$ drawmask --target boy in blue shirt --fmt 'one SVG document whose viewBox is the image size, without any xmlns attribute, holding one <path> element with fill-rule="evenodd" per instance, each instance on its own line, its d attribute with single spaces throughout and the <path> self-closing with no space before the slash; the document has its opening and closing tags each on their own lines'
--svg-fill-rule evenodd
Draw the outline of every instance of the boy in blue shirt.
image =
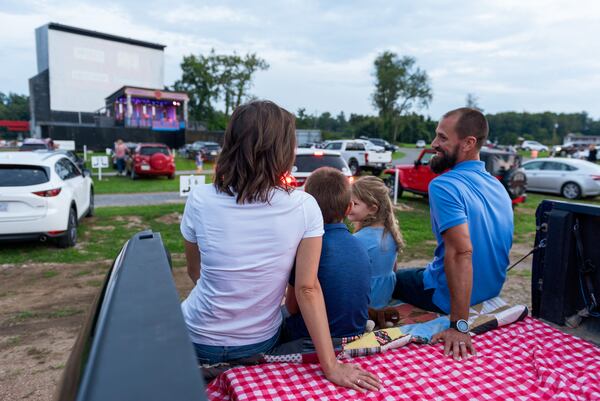
<svg viewBox="0 0 600 401">
<path fill-rule="evenodd" d="M 324 167 L 313 171 L 306 183 L 304 190 L 315 198 L 323 214 L 325 232 L 323 236 L 322 248 L 318 271 L 318 279 L 322 289 L 332 338 L 347 337 L 364 333 L 368 315 L 370 284 L 370 261 L 367 251 L 357 238 L 350 233 L 343 220 L 351 209 L 351 190 L 348 178 L 335 168 Z M 294 292 L 295 270 L 292 270 L 287 292 L 285 306 L 291 315 L 285 321 L 285 336 L 289 341 L 310 337 L 297 304 Z"/>
</svg>

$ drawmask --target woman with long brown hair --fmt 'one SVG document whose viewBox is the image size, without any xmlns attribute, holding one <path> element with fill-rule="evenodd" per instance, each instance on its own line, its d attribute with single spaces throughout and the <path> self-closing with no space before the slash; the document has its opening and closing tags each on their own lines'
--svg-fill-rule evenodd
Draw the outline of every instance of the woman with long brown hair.
<svg viewBox="0 0 600 401">
<path fill-rule="evenodd" d="M 361 391 L 379 389 L 379 381 L 375 376 L 353 364 L 342 364 L 336 360 L 330 336 L 322 293 L 317 277 L 323 230 L 322 216 L 316 201 L 309 195 L 286 186 L 284 178 L 293 165 L 295 148 L 295 120 L 292 114 L 269 101 L 256 101 L 236 108 L 225 132 L 223 148 L 217 162 L 214 183 L 196 187 L 188 199 L 181 225 L 189 275 L 196 285 L 181 306 L 199 362 L 213 364 L 242 358 L 271 350 L 277 344 L 282 320 L 280 306 L 294 261 L 296 265 L 295 294 L 325 375 L 331 382 Z"/>
</svg>

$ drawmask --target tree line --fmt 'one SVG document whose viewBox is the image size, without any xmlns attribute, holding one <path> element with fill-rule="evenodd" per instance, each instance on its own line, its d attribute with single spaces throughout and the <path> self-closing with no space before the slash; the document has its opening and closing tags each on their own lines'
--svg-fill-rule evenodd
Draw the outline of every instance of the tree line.
<svg viewBox="0 0 600 401">
<path fill-rule="evenodd" d="M 489 139 L 500 144 L 517 144 L 522 140 L 535 140 L 547 144 L 560 144 L 568 133 L 576 133 L 586 135 L 600 135 L 600 120 L 595 120 L 589 117 L 586 112 L 574 113 L 559 113 L 547 112 L 539 113 L 517 112 L 503 112 L 494 114 L 486 113 L 490 128 Z M 297 127 L 304 129 L 322 129 L 324 139 L 335 139 L 347 137 L 358 137 L 362 136 L 383 138 L 393 142 L 393 137 L 380 116 L 352 114 L 347 119 L 343 112 L 335 116 L 328 112 L 319 114 L 307 115 L 304 108 L 297 111 Z M 437 121 L 416 113 L 411 113 L 396 118 L 397 130 L 396 143 L 413 143 L 420 139 L 430 142 L 434 139 Z"/>
</svg>

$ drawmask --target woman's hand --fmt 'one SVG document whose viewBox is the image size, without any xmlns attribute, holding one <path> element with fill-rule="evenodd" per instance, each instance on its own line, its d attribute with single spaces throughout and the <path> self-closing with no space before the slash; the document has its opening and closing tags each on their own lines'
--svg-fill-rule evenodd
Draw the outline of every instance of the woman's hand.
<svg viewBox="0 0 600 401">
<path fill-rule="evenodd" d="M 325 373 L 328 380 L 337 385 L 353 389 L 362 393 L 369 391 L 377 391 L 381 388 L 380 380 L 374 374 L 362 369 L 358 364 L 344 364 L 336 361 L 336 363 L 330 371 Z"/>
</svg>

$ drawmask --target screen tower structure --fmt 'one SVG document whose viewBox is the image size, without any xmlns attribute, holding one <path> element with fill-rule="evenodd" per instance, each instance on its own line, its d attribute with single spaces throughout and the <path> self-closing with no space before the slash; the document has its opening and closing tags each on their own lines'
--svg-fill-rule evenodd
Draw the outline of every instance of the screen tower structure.
<svg viewBox="0 0 600 401">
<path fill-rule="evenodd" d="M 94 126 L 97 122 L 95 118 L 106 106 L 106 97 L 125 86 L 164 90 L 164 45 L 114 35 L 55 23 L 48 23 L 35 30 L 38 74 L 29 79 L 32 134 L 39 137 L 45 127 L 70 125 L 87 126 Z"/>
</svg>

